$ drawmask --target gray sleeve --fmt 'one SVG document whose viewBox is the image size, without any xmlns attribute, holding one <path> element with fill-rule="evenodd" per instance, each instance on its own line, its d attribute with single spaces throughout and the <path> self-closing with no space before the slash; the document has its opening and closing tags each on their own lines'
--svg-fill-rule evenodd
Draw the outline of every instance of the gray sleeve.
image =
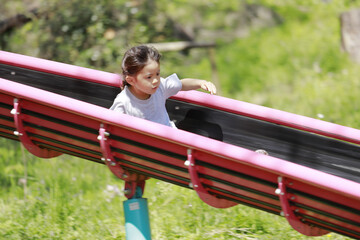
<svg viewBox="0 0 360 240">
<path fill-rule="evenodd" d="M 164 83 L 165 97 L 168 98 L 176 94 L 181 90 L 182 86 L 182 84 L 176 73 L 173 74 L 169 76 L 165 79 L 164 78 Z"/>
<path fill-rule="evenodd" d="M 112 110 L 118 112 L 125 113 L 125 107 L 123 103 L 121 102 L 116 101 L 116 98 L 113 104 L 110 108 L 110 110 Z"/>
</svg>

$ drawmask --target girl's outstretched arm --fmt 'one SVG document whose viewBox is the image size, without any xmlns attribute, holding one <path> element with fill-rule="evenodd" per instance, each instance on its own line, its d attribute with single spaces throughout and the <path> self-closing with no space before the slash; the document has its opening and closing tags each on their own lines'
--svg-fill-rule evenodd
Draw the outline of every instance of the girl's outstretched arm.
<svg viewBox="0 0 360 240">
<path fill-rule="evenodd" d="M 202 89 L 211 93 L 212 94 L 216 94 L 216 88 L 214 84 L 208 81 L 199 79 L 185 78 L 186 79 L 181 79 L 182 85 L 182 89 L 180 90 L 184 91 L 193 90 Z"/>
</svg>

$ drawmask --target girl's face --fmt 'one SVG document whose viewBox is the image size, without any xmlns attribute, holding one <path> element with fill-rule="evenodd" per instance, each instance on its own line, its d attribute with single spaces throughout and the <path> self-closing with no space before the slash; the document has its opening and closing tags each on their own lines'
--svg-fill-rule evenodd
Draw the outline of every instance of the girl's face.
<svg viewBox="0 0 360 240">
<path fill-rule="evenodd" d="M 160 84 L 160 64 L 153 60 L 149 60 L 143 69 L 134 76 L 128 76 L 126 77 L 126 81 L 131 85 L 130 88 L 129 88 L 133 95 L 139 99 L 144 100 L 148 99 L 151 95 L 155 93 Z"/>
</svg>

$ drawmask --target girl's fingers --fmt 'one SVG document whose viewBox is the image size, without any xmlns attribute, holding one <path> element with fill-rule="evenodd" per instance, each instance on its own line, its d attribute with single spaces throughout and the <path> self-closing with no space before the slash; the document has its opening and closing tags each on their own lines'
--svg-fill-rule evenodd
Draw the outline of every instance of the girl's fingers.
<svg viewBox="0 0 360 240">
<path fill-rule="evenodd" d="M 216 94 L 216 88 L 214 84 L 208 81 L 204 81 L 203 86 L 202 84 L 202 89 L 203 89 L 211 93 L 212 94 Z"/>
<path fill-rule="evenodd" d="M 216 94 L 216 88 L 214 84 L 210 82 L 207 82 L 207 86 L 208 90 L 211 94 Z"/>
</svg>

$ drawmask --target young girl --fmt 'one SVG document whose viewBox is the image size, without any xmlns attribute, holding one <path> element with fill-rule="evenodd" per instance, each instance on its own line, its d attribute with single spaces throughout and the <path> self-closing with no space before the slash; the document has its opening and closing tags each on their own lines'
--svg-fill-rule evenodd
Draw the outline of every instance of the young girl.
<svg viewBox="0 0 360 240">
<path fill-rule="evenodd" d="M 125 87 L 115 99 L 110 109 L 116 111 L 162 124 L 176 128 L 175 124 L 170 121 L 165 105 L 166 99 L 176 94 L 181 90 L 185 91 L 188 90 L 204 89 L 212 94 L 216 94 L 216 87 L 210 82 L 204 80 L 187 78 L 180 80 L 175 73 L 164 79 L 160 77 L 160 60 L 161 56 L 157 50 L 148 46 L 142 45 L 129 49 L 124 55 L 122 63 L 123 78 Z"/>
</svg>

